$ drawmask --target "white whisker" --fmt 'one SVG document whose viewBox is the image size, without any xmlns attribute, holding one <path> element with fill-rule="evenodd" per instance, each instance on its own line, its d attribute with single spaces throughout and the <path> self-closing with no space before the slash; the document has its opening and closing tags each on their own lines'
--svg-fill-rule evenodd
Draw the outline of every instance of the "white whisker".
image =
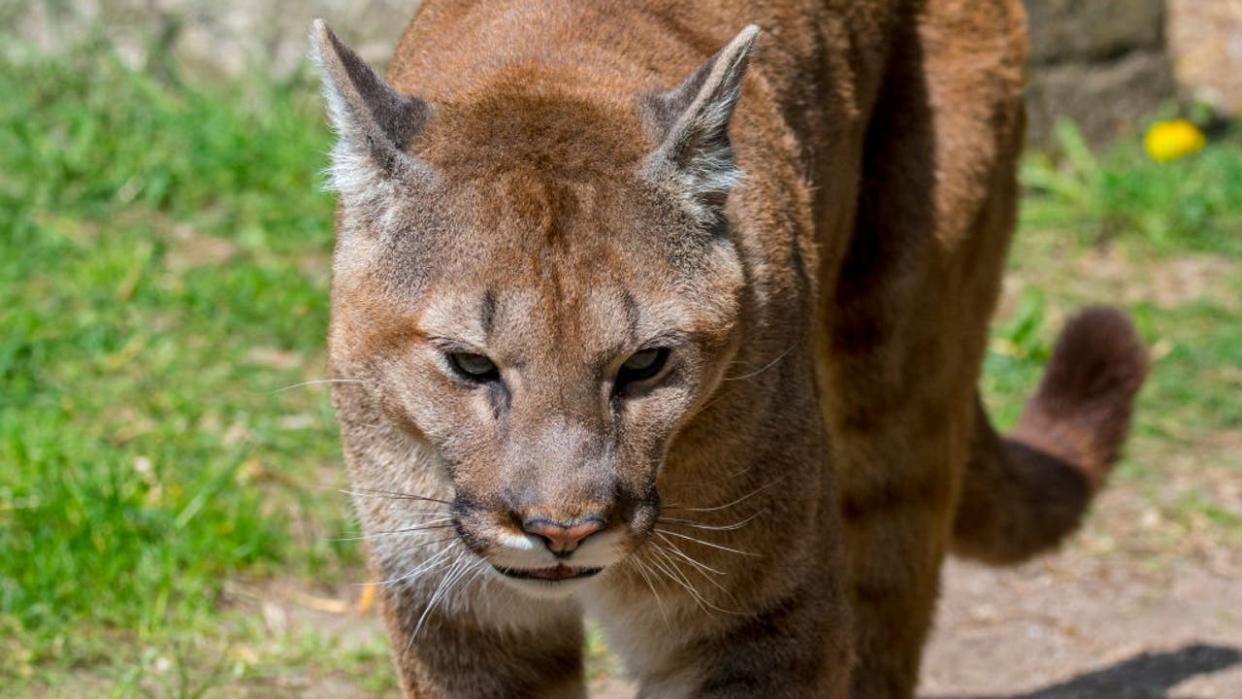
<svg viewBox="0 0 1242 699">
<path fill-rule="evenodd" d="M 453 549 L 445 547 L 423 561 L 412 571 L 395 578 L 382 581 L 376 584 L 387 586 L 400 582 L 414 578 L 437 567 L 438 564 L 443 562 L 443 558 Z"/>
<path fill-rule="evenodd" d="M 790 347 L 768 363 L 762 367 L 750 373 L 733 377 L 724 377 L 721 381 L 737 381 L 752 378 L 772 368 L 788 355 L 794 347 Z"/>
<path fill-rule="evenodd" d="M 781 477 L 774 480 L 730 502 L 721 505 L 709 507 L 685 507 L 674 505 L 668 505 L 664 509 L 668 510 L 690 512 L 709 512 L 723 510 L 737 505 L 782 482 L 785 478 Z"/>
<path fill-rule="evenodd" d="M 721 576 L 726 574 L 724 572 L 706 565 L 702 563 L 685 553 L 673 542 L 666 537 L 663 532 L 656 531 L 656 535 L 670 548 L 672 552 L 685 560 L 697 569 Z"/>
<path fill-rule="evenodd" d="M 427 606 L 416 625 L 412 638 L 417 636 L 434 607 L 443 599 L 461 577 L 470 569 L 469 565 L 462 565 L 464 552 L 459 552 L 450 569 L 441 580 Z"/>
<path fill-rule="evenodd" d="M 741 520 L 727 525 L 708 525 L 693 520 L 681 518 L 659 518 L 658 523 L 677 524 L 703 530 L 722 531 L 736 530 L 744 526 L 768 511 L 767 507 Z"/>
<path fill-rule="evenodd" d="M 298 388 L 329 384 L 354 384 L 367 385 L 371 382 L 353 379 L 318 379 L 297 383 L 279 388 L 272 391 L 273 395 Z"/>
<path fill-rule="evenodd" d="M 707 610 L 703 602 L 697 592 L 688 582 L 681 579 L 675 569 L 658 560 L 653 557 L 650 562 L 656 570 L 663 572 L 666 578 L 686 590 L 690 597 L 701 610 L 706 612 Z M 654 554 L 667 558 L 667 555 L 662 552 L 654 542 L 650 542 L 650 551 Z"/>
<path fill-rule="evenodd" d="M 420 495 L 390 491 L 367 489 L 356 490 L 354 489 L 339 489 L 341 493 L 348 495 L 362 497 L 373 497 L 400 500 L 410 500 L 440 504 L 451 507 L 453 503 L 449 501 Z"/>
<path fill-rule="evenodd" d="M 713 548 L 721 550 L 748 556 L 758 557 L 761 555 L 756 553 L 733 548 L 710 542 L 666 529 L 657 529 L 658 532 L 673 536 Z"/>
<path fill-rule="evenodd" d="M 646 569 L 646 565 L 639 557 L 635 556 L 630 559 L 633 563 L 634 568 L 643 579 L 651 591 L 662 618 L 667 624 L 668 617 L 665 611 L 660 597 Z"/>
<path fill-rule="evenodd" d="M 451 522 L 451 518 L 445 518 L 441 520 L 433 520 L 422 525 L 394 530 L 378 531 L 355 536 L 329 539 L 334 542 L 351 541 L 361 541 L 372 540 L 387 536 L 393 536 L 407 534 L 414 534 L 426 531 L 450 528 L 456 526 Z M 452 540 L 455 536 L 448 539 L 439 539 L 428 543 L 435 543 Z"/>
<path fill-rule="evenodd" d="M 657 545 L 656 551 L 665 557 L 668 562 L 677 572 L 680 578 L 685 584 L 686 589 L 694 596 L 701 607 L 705 606 L 715 611 L 730 615 L 741 615 L 741 613 L 722 608 L 708 600 L 689 580 L 677 565 L 675 560 L 668 553 Z M 721 585 L 715 585 L 727 594 L 730 594 Z M 709 579 L 709 582 L 714 582 Z"/>
</svg>

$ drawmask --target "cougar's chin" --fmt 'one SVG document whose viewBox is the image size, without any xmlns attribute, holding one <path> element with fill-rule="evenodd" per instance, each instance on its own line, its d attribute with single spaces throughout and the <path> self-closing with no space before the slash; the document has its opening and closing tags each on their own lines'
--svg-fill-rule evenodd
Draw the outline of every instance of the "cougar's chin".
<svg viewBox="0 0 1242 699">
<path fill-rule="evenodd" d="M 527 595 L 548 599 L 557 599 L 567 597 L 581 590 L 606 569 L 602 567 L 584 567 L 562 564 L 541 568 L 506 568 L 492 564 L 493 568 L 500 578 L 512 587 Z"/>
<path fill-rule="evenodd" d="M 570 553 L 554 554 L 537 538 L 505 532 L 497 536 L 479 553 L 487 561 L 496 577 L 524 593 L 545 598 L 555 598 L 567 596 L 589 584 L 608 568 L 625 557 L 626 535 L 620 531 L 608 531 L 588 539 L 578 548 Z"/>
</svg>

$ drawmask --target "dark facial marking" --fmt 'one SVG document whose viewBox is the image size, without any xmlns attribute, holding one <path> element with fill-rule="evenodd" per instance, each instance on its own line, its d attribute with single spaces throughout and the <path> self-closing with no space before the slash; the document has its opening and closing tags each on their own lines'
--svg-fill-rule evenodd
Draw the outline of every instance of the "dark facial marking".
<svg viewBox="0 0 1242 699">
<path fill-rule="evenodd" d="M 497 381 L 488 386 L 488 396 L 493 416 L 499 426 L 501 437 L 507 436 L 508 421 L 507 416 L 510 404 L 511 397 L 508 389 L 503 382 Z"/>
<path fill-rule="evenodd" d="M 496 311 L 496 300 L 494 292 L 490 289 L 484 292 L 481 304 L 481 325 L 486 339 L 490 339 L 494 327 Z"/>
</svg>

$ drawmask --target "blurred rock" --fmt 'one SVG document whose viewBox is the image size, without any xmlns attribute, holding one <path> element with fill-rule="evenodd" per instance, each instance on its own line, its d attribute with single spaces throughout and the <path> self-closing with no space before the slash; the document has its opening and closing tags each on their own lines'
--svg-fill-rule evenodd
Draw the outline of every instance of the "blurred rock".
<svg viewBox="0 0 1242 699">
<path fill-rule="evenodd" d="M 1038 145 L 1048 145 L 1055 122 L 1063 117 L 1073 120 L 1090 143 L 1101 145 L 1109 142 L 1121 134 L 1134 131 L 1139 121 L 1175 94 L 1176 87 L 1167 57 L 1160 51 L 1131 51 L 1116 59 L 1104 61 L 1071 61 L 1033 66 L 1027 89 L 1027 103 L 1030 120 L 1029 141 Z"/>
<path fill-rule="evenodd" d="M 1234 116 L 1242 116 L 1242 0 L 1170 0 L 1169 36 L 1175 72 L 1180 83 L 1192 98 L 1205 102 L 1223 113 Z"/>
<path fill-rule="evenodd" d="M 98 37 L 109 40 L 126 63 L 138 69 L 158 69 L 170 65 L 186 77 L 202 79 L 235 78 L 252 72 L 284 78 L 305 67 L 308 28 L 313 17 L 322 17 L 369 61 L 382 66 L 391 55 L 392 48 L 417 8 L 419 0 L 73 0 L 0 0 L 0 19 L 15 29 L 21 43 L 6 42 L 2 50 L 11 55 L 25 52 L 57 53 Z"/>
<path fill-rule="evenodd" d="M 1068 59 L 1081 61 L 1105 60 L 1139 49 L 1161 51 L 1164 43 L 1165 0 L 1027 0 L 1032 46 L 1032 61 L 1037 64 L 1064 62 Z"/>
<path fill-rule="evenodd" d="M 1026 0 L 1032 45 L 1028 94 L 1029 140 L 1038 145 L 1048 145 L 1056 120 L 1067 117 L 1077 123 L 1088 141 L 1099 146 L 1134 128 L 1136 123 L 1178 92 L 1166 47 L 1165 0 Z"/>
</svg>

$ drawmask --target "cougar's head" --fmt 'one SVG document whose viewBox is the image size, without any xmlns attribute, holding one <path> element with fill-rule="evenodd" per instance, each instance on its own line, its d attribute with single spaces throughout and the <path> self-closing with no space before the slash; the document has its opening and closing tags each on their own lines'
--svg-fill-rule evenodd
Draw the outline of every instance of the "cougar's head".
<svg viewBox="0 0 1242 699">
<path fill-rule="evenodd" d="M 500 72 L 493 84 L 455 102 L 434 103 L 395 91 L 319 22 L 312 36 L 339 142 L 333 154 L 332 182 L 340 197 L 330 347 L 334 372 L 376 407 L 359 429 L 408 441 L 415 457 L 387 468 L 431 470 L 439 497 L 451 503 L 451 531 L 519 588 L 556 595 L 619 561 L 645 541 L 661 507 L 656 485 L 671 439 L 715 391 L 738 343 L 743 270 L 723 211 L 727 192 L 739 179 L 727 132 L 757 28 L 749 27 L 674 90 L 615 95 L 604 85 L 586 98 L 580 86 L 567 90 L 549 77 Z"/>
</svg>

